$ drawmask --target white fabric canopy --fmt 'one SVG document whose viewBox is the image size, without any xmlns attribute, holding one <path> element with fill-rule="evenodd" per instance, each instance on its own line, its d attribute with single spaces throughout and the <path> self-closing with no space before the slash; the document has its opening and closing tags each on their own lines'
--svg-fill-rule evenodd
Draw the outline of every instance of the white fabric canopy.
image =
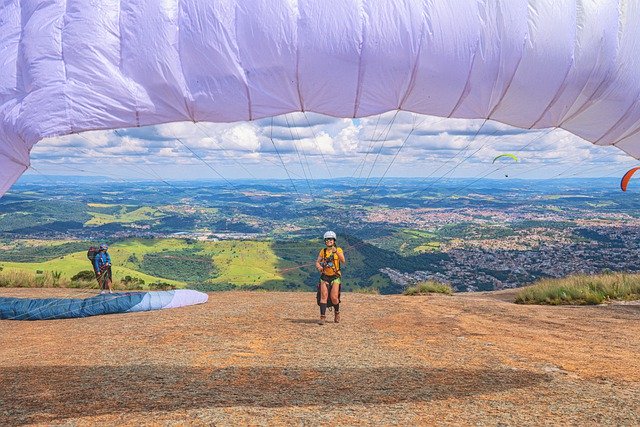
<svg viewBox="0 0 640 427">
<path fill-rule="evenodd" d="M 396 109 L 456 118 L 487 118 L 523 128 L 560 127 L 596 144 L 614 144 L 633 156 L 640 157 L 640 3 L 636 0 L 127 0 L 4 0 L 0 8 L 0 196 L 6 191 L 29 165 L 29 149 L 42 138 L 90 130 L 128 127 L 179 121 L 205 121 L 222 122 L 250 120 L 301 110 L 342 117 L 361 117 Z"/>
</svg>

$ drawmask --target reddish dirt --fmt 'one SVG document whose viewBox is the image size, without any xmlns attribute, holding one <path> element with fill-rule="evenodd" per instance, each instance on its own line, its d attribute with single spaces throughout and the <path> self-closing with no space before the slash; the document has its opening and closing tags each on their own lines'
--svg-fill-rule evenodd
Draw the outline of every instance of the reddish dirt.
<svg viewBox="0 0 640 427">
<path fill-rule="evenodd" d="M 163 311 L 65 320 L 32 322 L 0 321 L 0 425 L 40 424 L 45 425 L 230 425 L 359 425 L 364 424 L 437 425 L 640 425 L 640 305 L 623 304 L 589 307 L 520 306 L 510 303 L 513 292 L 416 297 L 343 294 L 342 324 L 316 325 L 315 296 L 309 293 L 228 292 L 211 294 L 206 305 Z M 0 296 L 86 296 L 86 291 L 1 289 Z"/>
</svg>

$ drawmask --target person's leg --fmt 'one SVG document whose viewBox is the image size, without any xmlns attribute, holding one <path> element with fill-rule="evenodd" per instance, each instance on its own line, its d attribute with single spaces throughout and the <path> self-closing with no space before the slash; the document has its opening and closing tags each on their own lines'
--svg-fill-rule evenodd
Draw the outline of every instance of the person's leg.
<svg viewBox="0 0 640 427">
<path fill-rule="evenodd" d="M 319 324 L 323 324 L 326 318 L 326 314 L 328 295 L 328 286 L 327 288 L 328 283 L 324 281 L 320 281 L 320 314 L 321 318 Z"/>
<path fill-rule="evenodd" d="M 336 281 L 332 284 L 330 296 L 332 302 L 334 307 L 334 322 L 338 324 L 340 320 L 339 307 L 340 300 L 339 299 L 340 283 Z"/>
<path fill-rule="evenodd" d="M 325 304 L 327 303 L 329 294 L 328 293 L 328 282 L 324 281 L 320 281 L 320 302 Z"/>
<path fill-rule="evenodd" d="M 106 292 L 105 289 L 105 279 L 104 274 L 98 273 L 97 279 L 99 286 L 100 290 L 100 294 L 104 294 Z"/>
</svg>

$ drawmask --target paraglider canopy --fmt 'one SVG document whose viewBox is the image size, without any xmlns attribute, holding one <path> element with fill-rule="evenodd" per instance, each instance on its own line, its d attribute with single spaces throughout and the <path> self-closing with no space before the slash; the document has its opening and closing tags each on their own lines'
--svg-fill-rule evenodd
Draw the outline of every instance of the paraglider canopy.
<svg viewBox="0 0 640 427">
<path fill-rule="evenodd" d="M 310 111 L 338 117 L 362 117 L 397 109 L 444 117 L 489 119 L 528 129 L 560 127 L 598 145 L 613 145 L 634 156 L 640 156 L 640 42 L 640 9 L 635 2 L 612 0 L 591 1 L 523 0 L 475 2 L 443 0 L 406 0 L 402 2 L 368 0 L 232 0 L 228 1 L 184 0 L 179 2 L 88 0 L 45 2 L 38 0 L 7 0 L 0 9 L 0 34 L 2 57 L 0 64 L 0 196 L 29 166 L 29 152 L 41 138 L 102 129 L 110 129 L 182 121 L 228 122 L 255 119 L 298 111 Z"/>
<path fill-rule="evenodd" d="M 640 167 L 634 167 L 625 173 L 621 180 L 620 186 L 622 190 L 622 191 L 626 191 L 627 189 L 628 184 L 631 178 Z"/>
<path fill-rule="evenodd" d="M 519 161 L 518 157 L 513 154 L 508 153 L 504 153 L 497 156 L 493 159 L 492 163 L 493 163 L 497 162 L 495 161 L 502 158 L 510 158 L 516 161 L 517 162 Z"/>
</svg>

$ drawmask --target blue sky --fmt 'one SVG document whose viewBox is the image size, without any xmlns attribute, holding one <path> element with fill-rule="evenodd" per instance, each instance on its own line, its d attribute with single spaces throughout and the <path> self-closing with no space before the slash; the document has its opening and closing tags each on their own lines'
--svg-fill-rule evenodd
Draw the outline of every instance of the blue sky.
<svg viewBox="0 0 640 427">
<path fill-rule="evenodd" d="M 616 148 L 596 146 L 560 129 L 524 130 L 498 123 L 479 120 L 446 119 L 403 112 L 390 112 L 382 115 L 359 119 L 339 119 L 311 113 L 297 113 L 249 122 L 216 124 L 187 122 L 112 131 L 98 131 L 43 140 L 32 150 L 32 164 L 36 173 L 66 175 L 111 175 L 126 178 L 162 179 L 253 178 L 276 179 L 287 178 L 287 172 L 292 178 L 367 177 L 472 177 L 503 178 L 507 175 L 520 178 L 552 178 L 620 176 L 638 162 Z M 517 163 L 507 158 L 493 165 L 492 160 L 501 153 L 514 153 L 521 161 Z"/>
</svg>

